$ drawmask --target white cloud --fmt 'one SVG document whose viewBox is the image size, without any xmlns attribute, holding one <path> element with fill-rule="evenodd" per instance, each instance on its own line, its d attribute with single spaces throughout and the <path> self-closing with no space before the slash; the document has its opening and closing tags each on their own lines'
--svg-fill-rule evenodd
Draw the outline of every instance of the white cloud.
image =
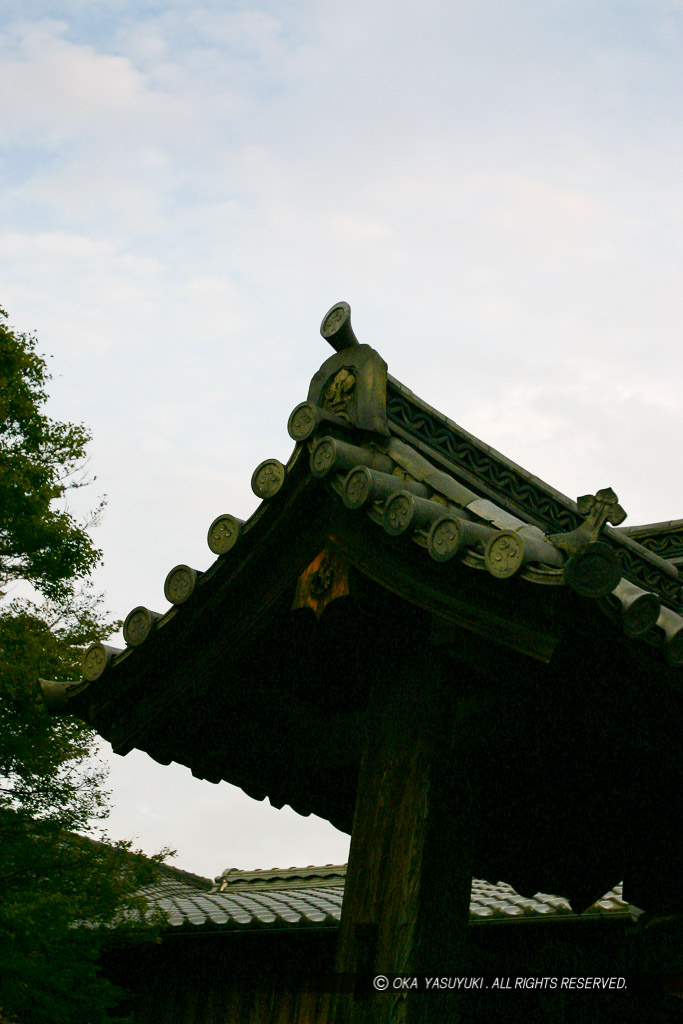
<svg viewBox="0 0 683 1024">
<path fill-rule="evenodd" d="M 286 458 L 291 448 L 284 424 L 328 350 L 317 334 L 321 315 L 338 297 L 351 301 L 357 336 L 380 349 L 395 376 L 483 439 L 572 496 L 610 482 L 635 520 L 683 515 L 683 488 L 671 468 L 683 424 L 677 396 L 683 368 L 682 220 L 680 78 L 681 6 L 673 2 L 478 3 L 431 0 L 418 8 L 404 0 L 309 0 L 227 9 L 222 3 L 163 2 L 142 10 L 138 4 L 27 1 L 6 11 L 0 33 L 0 126 L 0 277 L 3 301 L 18 327 L 37 328 L 42 346 L 54 355 L 53 414 L 87 422 L 94 429 L 93 466 L 111 505 L 98 535 L 108 564 L 100 578 L 121 615 L 140 602 L 159 608 L 164 575 L 176 562 L 207 565 L 206 528 L 220 511 L 247 516 L 256 503 L 248 485 L 252 469 L 265 457 Z"/>
</svg>

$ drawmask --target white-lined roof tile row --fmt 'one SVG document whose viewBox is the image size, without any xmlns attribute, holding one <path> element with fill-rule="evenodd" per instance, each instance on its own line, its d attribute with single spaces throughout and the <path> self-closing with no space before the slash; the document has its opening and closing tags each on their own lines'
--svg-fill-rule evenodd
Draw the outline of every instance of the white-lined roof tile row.
<svg viewBox="0 0 683 1024">
<path fill-rule="evenodd" d="M 163 876 L 157 884 L 144 890 L 153 909 L 162 910 L 172 927 L 283 927 L 334 926 L 340 921 L 344 886 L 344 868 L 339 868 L 323 879 L 308 868 L 304 880 L 296 869 L 267 872 L 231 872 L 236 891 L 222 891 L 218 888 L 209 892 L 176 877 Z M 523 897 L 506 883 L 492 883 L 474 878 L 470 903 L 471 922 L 558 919 L 576 918 L 566 898 L 538 892 L 532 897 Z M 619 884 L 586 912 L 586 916 L 636 916 L 641 912 L 624 902 Z"/>
</svg>

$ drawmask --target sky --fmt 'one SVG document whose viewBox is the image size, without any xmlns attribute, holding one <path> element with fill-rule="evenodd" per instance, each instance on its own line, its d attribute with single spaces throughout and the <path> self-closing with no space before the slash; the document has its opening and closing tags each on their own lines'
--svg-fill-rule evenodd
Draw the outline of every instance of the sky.
<svg viewBox="0 0 683 1024">
<path fill-rule="evenodd" d="M 612 485 L 633 525 L 683 517 L 683 482 L 678 471 L 683 367 L 683 0 L 286 0 L 240 3 L 6 0 L 0 11 L 0 299 L 16 329 L 36 332 L 53 374 L 49 412 L 90 427 L 91 502 L 106 493 L 109 507 L 94 536 L 105 560 L 95 579 L 112 612 L 123 618 L 137 604 L 164 611 L 163 579 L 181 561 L 203 570 L 213 561 L 205 540 L 209 524 L 221 512 L 247 518 L 259 504 L 249 488 L 252 471 L 265 457 L 288 458 L 287 418 L 330 350 L 317 333 L 323 314 L 338 299 L 350 302 L 356 336 L 382 353 L 391 374 L 469 431 L 572 498 Z M 227 869 L 344 862 L 349 840 L 326 823 L 253 801 L 232 786 L 195 781 L 186 768 L 159 766 L 139 752 L 120 758 L 103 752 L 112 765 L 112 835 L 132 837 L 149 853 L 166 844 L 178 849 L 177 866 L 211 877 Z"/>
</svg>

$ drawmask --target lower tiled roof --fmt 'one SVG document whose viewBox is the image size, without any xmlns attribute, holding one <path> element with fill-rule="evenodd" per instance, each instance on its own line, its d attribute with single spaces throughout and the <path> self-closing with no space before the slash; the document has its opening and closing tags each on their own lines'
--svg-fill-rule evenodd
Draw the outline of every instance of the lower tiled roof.
<svg viewBox="0 0 683 1024">
<path fill-rule="evenodd" d="M 500 882 L 493 884 L 483 880 L 473 879 L 470 903 L 470 923 L 494 920 L 577 918 L 585 919 L 606 916 L 622 916 L 632 918 L 638 917 L 642 912 L 624 901 L 622 897 L 622 884 L 617 885 L 592 906 L 580 915 L 574 913 L 569 903 L 565 898 L 539 892 L 530 898 L 519 895 L 510 885 Z"/>
<path fill-rule="evenodd" d="M 206 891 L 207 880 L 193 876 L 181 877 L 180 873 L 164 873 L 157 883 L 143 890 L 151 905 L 150 909 L 164 913 L 171 928 L 244 929 L 334 927 L 340 922 L 345 878 L 345 865 L 318 867 L 264 870 L 247 872 L 233 869 L 218 877 L 212 890 Z M 474 925 L 498 922 L 617 918 L 635 919 L 643 912 L 623 901 L 621 884 L 617 886 L 581 915 L 575 914 L 565 898 L 539 892 L 530 898 L 521 896 L 510 885 L 473 879 L 470 903 L 470 922 Z"/>
</svg>

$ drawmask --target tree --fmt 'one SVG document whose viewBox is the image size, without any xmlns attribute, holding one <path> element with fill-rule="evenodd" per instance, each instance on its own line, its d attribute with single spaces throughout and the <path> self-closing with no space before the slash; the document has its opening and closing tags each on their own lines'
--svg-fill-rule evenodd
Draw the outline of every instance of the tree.
<svg viewBox="0 0 683 1024">
<path fill-rule="evenodd" d="M 49 377 L 45 361 L 37 354 L 35 339 L 8 329 L 4 312 L 0 321 L 0 577 L 4 584 L 24 578 L 38 591 L 38 600 L 14 597 L 0 611 L 0 1023 L 39 1024 L 95 1024 L 111 1020 L 118 993 L 99 973 L 100 950 L 117 934 L 140 928 L 145 908 L 135 893 L 148 882 L 161 855 L 151 861 L 131 851 L 129 843 L 92 842 L 108 812 L 104 766 L 93 758 L 95 735 L 82 721 L 48 716 L 38 686 L 39 678 L 66 680 L 78 677 L 81 649 L 119 627 L 102 611 L 102 600 L 84 578 L 101 557 L 84 528 L 63 505 L 67 490 L 84 484 L 83 466 L 89 434 L 84 427 L 52 420 L 44 412 Z"/>
<path fill-rule="evenodd" d="M 96 549 L 83 524 L 78 523 L 65 505 L 59 502 L 69 490 L 84 486 L 87 481 L 83 475 L 86 447 L 91 435 L 83 425 L 55 421 L 46 415 L 43 408 L 47 400 L 46 386 L 51 378 L 45 360 L 36 351 L 37 342 L 34 336 L 16 332 L 9 327 L 7 313 L 0 307 L 0 586 L 14 579 L 25 579 L 49 597 L 56 597 L 73 591 L 75 581 L 86 577 L 100 559 L 101 552 Z M 93 523 L 102 507 L 101 503 L 90 518 Z"/>
</svg>

